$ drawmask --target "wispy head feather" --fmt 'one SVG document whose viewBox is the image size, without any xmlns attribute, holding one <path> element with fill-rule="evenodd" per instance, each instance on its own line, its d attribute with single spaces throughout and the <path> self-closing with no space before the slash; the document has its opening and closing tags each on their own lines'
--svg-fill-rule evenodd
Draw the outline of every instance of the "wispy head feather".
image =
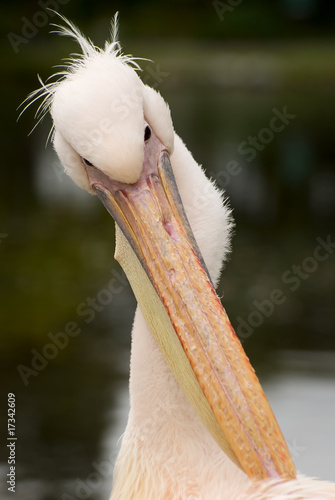
<svg viewBox="0 0 335 500">
<path fill-rule="evenodd" d="M 82 53 L 74 53 L 69 57 L 63 59 L 64 64 L 57 66 L 63 69 L 50 76 L 44 83 L 38 74 L 38 77 L 41 87 L 31 92 L 25 100 L 20 104 L 19 108 L 24 106 L 18 117 L 18 119 L 32 104 L 42 98 L 42 100 L 35 114 L 37 121 L 30 133 L 32 132 L 50 110 L 52 105 L 54 95 L 63 80 L 69 78 L 82 67 L 85 67 L 88 60 L 103 54 L 108 54 L 112 57 L 117 57 L 123 64 L 131 66 L 134 70 L 140 70 L 140 67 L 136 61 L 144 58 L 135 58 L 130 55 L 124 55 L 118 38 L 118 11 L 111 21 L 111 36 L 109 41 L 106 41 L 104 49 L 96 46 L 90 39 L 85 37 L 81 31 L 71 22 L 58 12 L 54 11 L 66 25 L 50 24 L 57 29 L 50 32 L 72 38 L 78 43 L 81 49 Z M 48 140 L 53 133 L 53 127 L 48 136 Z"/>
</svg>

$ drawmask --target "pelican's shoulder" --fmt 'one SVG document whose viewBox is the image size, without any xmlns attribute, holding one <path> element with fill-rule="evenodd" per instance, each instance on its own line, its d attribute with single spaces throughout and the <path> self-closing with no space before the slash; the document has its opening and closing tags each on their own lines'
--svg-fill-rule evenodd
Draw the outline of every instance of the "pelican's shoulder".
<svg viewBox="0 0 335 500">
<path fill-rule="evenodd" d="M 335 484 L 328 482 L 306 477 L 298 474 L 297 479 L 284 482 L 278 479 L 253 483 L 249 485 L 243 493 L 239 490 L 238 495 L 231 497 L 240 500 L 335 500 Z"/>
</svg>

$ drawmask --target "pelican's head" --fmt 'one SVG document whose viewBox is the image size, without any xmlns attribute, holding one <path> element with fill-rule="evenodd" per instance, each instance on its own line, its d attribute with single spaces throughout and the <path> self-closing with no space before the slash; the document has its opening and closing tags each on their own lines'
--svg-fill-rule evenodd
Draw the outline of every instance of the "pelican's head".
<svg viewBox="0 0 335 500">
<path fill-rule="evenodd" d="M 42 112 L 50 110 L 53 120 L 55 149 L 67 173 L 80 187 L 98 195 L 117 223 L 117 257 L 125 271 L 147 322 L 172 371 L 207 427 L 227 455 L 251 477 L 294 477 L 295 470 L 285 442 L 253 370 L 235 334 L 215 292 L 182 205 L 170 160 L 174 147 L 175 136 L 168 106 L 156 91 L 143 84 L 136 71 L 139 67 L 133 58 L 122 55 L 116 36 L 115 27 L 112 41 L 102 50 L 96 48 L 65 20 L 68 28 L 62 28 L 62 33 L 73 36 L 80 44 L 84 54 L 71 62 L 59 80 L 44 86 L 42 92 L 46 96 L 41 106 Z M 179 167 L 192 156 L 181 155 L 177 162 Z M 193 181 L 184 177 L 186 183 Z"/>
<path fill-rule="evenodd" d="M 63 80 L 49 86 L 52 93 L 51 110 L 54 127 L 54 147 L 68 175 L 82 188 L 92 191 L 85 167 L 91 164 L 112 179 L 121 182 L 132 184 L 139 180 L 142 171 L 145 143 L 149 140 L 153 130 L 164 149 L 170 154 L 173 150 L 174 134 L 169 108 L 157 91 L 143 84 L 136 71 L 139 67 L 133 58 L 121 55 L 118 43 L 114 40 L 107 44 L 104 51 L 98 50 L 90 44 L 72 27 L 65 32 L 75 35 L 84 50 L 84 56 L 79 60 L 73 61 L 67 71 Z"/>
</svg>

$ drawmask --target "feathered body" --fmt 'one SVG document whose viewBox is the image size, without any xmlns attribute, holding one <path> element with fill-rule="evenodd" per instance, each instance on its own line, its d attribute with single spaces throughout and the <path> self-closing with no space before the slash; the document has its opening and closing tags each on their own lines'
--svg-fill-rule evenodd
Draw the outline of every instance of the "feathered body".
<svg viewBox="0 0 335 500">
<path fill-rule="evenodd" d="M 187 216 L 213 282 L 217 283 L 223 261 L 229 249 L 232 223 L 230 212 L 223 200 L 223 195 L 207 178 L 179 137 L 175 134 L 167 105 L 157 92 L 142 83 L 136 71 L 140 68 L 134 58 L 122 55 L 117 39 L 116 20 L 111 42 L 107 42 L 104 50 L 96 48 L 70 23 L 64 19 L 67 26 L 60 29 L 61 34 L 73 37 L 81 46 L 83 54 L 73 58 L 63 72 L 56 74 L 56 81 L 43 86 L 30 96 L 32 102 L 41 97 L 45 97 L 38 111 L 40 120 L 49 110 L 53 118 L 53 140 L 56 151 L 66 171 L 79 186 L 92 192 L 83 163 L 83 158 L 114 179 L 127 183 L 136 182 L 143 162 L 143 122 L 147 120 L 163 142 L 171 157 L 171 163 Z M 114 475 L 114 484 L 111 500 L 196 500 L 335 499 L 335 485 L 301 477 L 288 482 L 274 481 L 253 482 L 227 458 L 202 423 L 177 382 L 154 340 L 139 308 L 136 312 L 132 334 L 130 389 L 130 413 Z"/>
</svg>

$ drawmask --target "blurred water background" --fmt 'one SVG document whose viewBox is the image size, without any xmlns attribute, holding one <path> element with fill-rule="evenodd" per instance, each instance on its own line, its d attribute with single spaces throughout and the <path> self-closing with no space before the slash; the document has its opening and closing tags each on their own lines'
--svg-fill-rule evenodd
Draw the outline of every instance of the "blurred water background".
<svg viewBox="0 0 335 500">
<path fill-rule="evenodd" d="M 72 20 L 100 46 L 108 35 L 110 17 L 119 9 L 124 52 L 154 60 L 141 62 L 143 79 L 160 91 L 170 106 L 175 127 L 197 160 L 228 194 L 236 223 L 232 254 L 224 270 L 219 288 L 229 315 L 259 375 L 289 445 L 298 469 L 303 473 L 335 481 L 335 314 L 334 310 L 335 130 L 335 8 L 331 2 L 306 0 L 219 2 L 187 1 L 173 2 L 55 1 L 50 6 Z M 16 394 L 16 499 L 31 500 L 107 499 L 110 492 L 112 466 L 127 416 L 130 331 L 136 302 L 114 258 L 114 224 L 99 202 L 80 190 L 64 175 L 50 145 L 44 148 L 51 124 L 48 118 L 27 138 L 37 106 L 32 106 L 16 124 L 18 104 L 38 85 L 37 72 L 44 80 L 55 70 L 51 68 L 77 49 L 73 41 L 49 34 L 51 22 L 58 22 L 43 2 L 14 1 L 10 4 L 1 1 L 2 118 L 0 122 L 2 143 L 0 196 L 1 406 L 1 499 L 12 498 L 6 486 L 7 462 L 7 393 Z M 202 210 L 206 208 L 206 193 L 200 193 L 197 202 Z M 113 293 L 106 288 L 113 279 Z"/>
</svg>

